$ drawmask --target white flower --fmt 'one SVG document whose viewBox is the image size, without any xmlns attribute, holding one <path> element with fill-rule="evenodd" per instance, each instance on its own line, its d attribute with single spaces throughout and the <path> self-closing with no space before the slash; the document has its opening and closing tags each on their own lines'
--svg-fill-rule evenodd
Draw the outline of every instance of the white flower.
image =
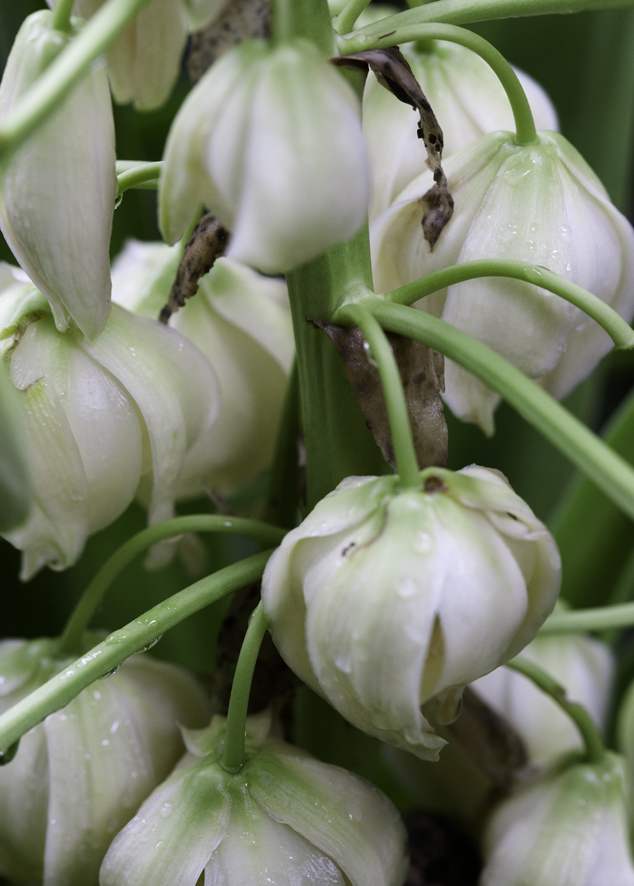
<svg viewBox="0 0 634 886">
<path fill-rule="evenodd" d="M 560 581 L 560 557 L 550 534 L 498 472 L 472 466 L 455 474 L 435 468 L 422 471 L 420 490 L 399 490 L 397 477 L 349 477 L 320 502 L 299 527 L 288 534 L 267 565 L 262 593 L 274 640 L 284 659 L 303 681 L 327 699 L 349 721 L 366 732 L 426 759 L 434 759 L 445 742 L 434 733 L 421 711 L 421 705 L 437 697 L 439 719 L 451 719 L 465 684 L 488 672 L 519 652 L 531 640 L 554 604 Z"/>
<path fill-rule="evenodd" d="M 509 722 L 523 739 L 531 761 L 540 766 L 546 766 L 562 753 L 579 748 L 582 744 L 579 732 L 573 722 L 550 697 L 534 685 L 529 679 L 518 672 L 502 667 L 475 681 L 473 687 L 482 698 Z M 522 652 L 522 656 L 536 663 L 565 688 L 569 699 L 584 706 L 600 729 L 605 729 L 614 668 L 613 657 L 609 648 L 594 638 L 581 635 L 538 636 Z"/>
<path fill-rule="evenodd" d="M 87 537 L 110 523 L 126 509 L 139 489 L 149 501 L 150 523 L 170 518 L 185 456 L 210 425 L 216 410 L 216 387 L 212 369 L 199 351 L 175 331 L 114 306 L 106 330 L 93 342 L 86 341 L 79 331 L 57 332 L 44 297 L 32 286 L 16 291 L 12 289 L 0 295 L 0 344 L 13 383 L 19 393 L 27 429 L 29 462 L 33 479 L 34 503 L 27 524 L 5 536 L 23 552 L 22 578 L 30 578 L 43 564 L 62 570 L 77 561 Z"/>
<path fill-rule="evenodd" d="M 0 228 L 19 263 L 50 302 L 58 329 L 66 330 L 70 317 L 88 338 L 92 339 L 105 327 L 110 309 L 109 245 L 116 191 L 114 129 L 110 96 L 104 65 L 98 60 L 46 122 L 35 131 L 9 160 L 0 180 Z M 25 20 L 13 45 L 0 86 L 0 122 L 4 121 L 39 76 L 72 38 L 51 28 L 52 12 L 40 10 Z"/>
<path fill-rule="evenodd" d="M 431 41 L 422 50 L 415 44 L 408 44 L 401 48 L 434 111 L 443 131 L 444 140 L 443 161 L 487 132 L 513 129 L 513 116 L 506 92 L 488 64 L 478 55 L 465 47 L 442 41 Z M 398 100 L 379 84 L 375 77 L 368 76 L 363 102 L 363 125 L 370 155 L 372 172 L 372 197 L 370 205 L 370 219 L 374 218 L 389 207 L 403 189 L 416 177 L 426 171 L 426 154 L 423 143 L 417 136 L 417 123 L 411 107 Z M 541 130 L 558 130 L 557 115 L 548 97 L 541 87 L 525 73 L 516 70 L 534 114 L 536 127 Z"/>
<path fill-rule="evenodd" d="M 99 865 L 113 837 L 135 813 L 140 803 L 166 775 L 184 750 L 177 722 L 200 727 L 208 716 L 208 701 L 192 677 L 178 667 L 155 661 L 145 654 L 129 658 L 114 675 L 93 684 L 62 709 L 22 736 L 15 759 L 0 769 L 0 874 L 13 879 L 43 879 L 44 886 L 96 886 Z M 56 657 L 55 640 L 42 639 L 33 641 L 9 640 L 0 641 L 0 712 L 4 712 L 70 663 L 70 659 Z M 94 635 L 86 635 L 91 644 L 96 641 Z"/>
<path fill-rule="evenodd" d="M 170 319 L 170 325 L 196 345 L 209 361 L 218 379 L 219 393 L 219 412 L 213 425 L 187 454 L 178 487 L 179 497 L 196 496 L 205 487 L 226 495 L 245 486 L 270 464 L 273 454 L 286 386 L 294 351 L 294 342 L 286 286 L 281 280 L 268 278 L 230 259 L 219 259 L 210 273 L 199 281 L 199 291 Z M 129 241 L 113 265 L 113 300 L 134 312 L 149 317 L 157 317 L 167 300 L 179 263 L 181 251 L 179 247 Z"/>
<path fill-rule="evenodd" d="M 24 522 L 27 518 L 31 501 L 31 489 L 29 469 L 25 454 L 26 438 L 23 417 L 20 409 L 19 398 L 10 381 L 4 365 L 0 364 L 0 532 L 6 532 Z"/>
<path fill-rule="evenodd" d="M 159 193 L 161 230 L 169 244 L 177 241 L 196 216 L 202 203 L 233 232 L 228 256 L 270 274 L 282 273 L 314 258 L 339 241 L 352 237 L 365 218 L 369 188 L 367 156 L 359 117 L 359 103 L 343 77 L 321 57 L 313 45 L 300 39 L 273 47 L 260 40 L 245 41 L 218 60 L 202 78 L 181 107 L 168 136 Z"/>
<path fill-rule="evenodd" d="M 555 773 L 500 805 L 488 825 L 485 836 L 486 865 L 480 881 L 481 886 L 607 886 L 631 886 L 634 882 L 634 869 L 629 849 L 625 803 L 625 783 L 622 758 L 608 753 L 601 763 L 576 763 Z"/>
<path fill-rule="evenodd" d="M 156 789 L 125 829 L 116 837 L 102 864 L 100 886 L 196 886 L 203 872 L 207 884 L 281 883 L 303 886 L 401 886 L 406 868 L 404 829 L 397 811 L 384 795 L 362 779 L 338 767 L 318 762 L 301 750 L 267 736 L 270 723 L 265 715 L 247 720 L 247 761 L 236 776 L 223 770 L 218 762 L 224 735 L 224 719 L 217 716 L 206 730 L 183 730 L 188 752 L 165 782 Z"/>
<path fill-rule="evenodd" d="M 169 98 L 179 74 L 182 56 L 189 31 L 204 27 L 220 12 L 225 0 L 150 0 L 135 17 L 131 23 L 111 45 L 106 55 L 108 73 L 113 94 L 118 104 L 132 102 L 138 110 L 151 110 L 159 107 Z M 74 12 L 83 18 L 90 18 L 103 4 L 106 0 L 75 0 Z M 49 6 L 55 6 L 53 0 L 47 0 Z"/>
<path fill-rule="evenodd" d="M 539 144 L 518 146 L 510 132 L 486 135 L 450 158 L 444 166 L 457 209 L 432 251 L 422 235 L 420 198 L 433 183 L 426 173 L 410 183 L 392 206 L 377 219 L 372 228 L 374 274 L 377 291 L 384 292 L 451 265 L 478 259 L 518 260 L 544 266 L 592 292 L 629 321 L 634 313 L 634 233 L 628 221 L 611 204 L 603 187 L 579 154 L 558 133 L 539 133 Z M 589 373 L 613 345 L 607 333 L 572 304 L 533 285 L 504 278 L 483 278 L 459 283 L 416 304 L 487 344 L 532 378 L 542 378 L 556 396 L 562 397 Z M 493 414 L 500 397 L 452 361 L 447 361 L 445 400 L 457 417 L 478 423 L 487 434 L 493 432 Z"/>
</svg>

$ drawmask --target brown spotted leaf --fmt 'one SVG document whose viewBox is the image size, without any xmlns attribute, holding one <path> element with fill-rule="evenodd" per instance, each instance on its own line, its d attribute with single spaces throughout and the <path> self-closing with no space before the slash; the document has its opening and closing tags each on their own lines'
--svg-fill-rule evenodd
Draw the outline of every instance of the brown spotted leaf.
<svg viewBox="0 0 634 886">
<path fill-rule="evenodd" d="M 197 82 L 218 58 L 243 40 L 258 37 L 267 38 L 270 34 L 270 17 L 272 0 L 227 0 L 218 16 L 205 28 L 194 33 L 191 38 L 187 62 L 188 73 L 193 82 Z"/>
</svg>

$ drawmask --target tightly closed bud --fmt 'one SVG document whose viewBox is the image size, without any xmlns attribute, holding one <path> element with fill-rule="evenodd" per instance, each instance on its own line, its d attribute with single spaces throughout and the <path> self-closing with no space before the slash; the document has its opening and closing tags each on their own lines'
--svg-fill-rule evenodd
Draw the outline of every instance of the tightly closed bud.
<svg viewBox="0 0 634 886">
<path fill-rule="evenodd" d="M 11 379 L 19 393 L 27 429 L 29 462 L 33 479 L 34 503 L 27 524 L 5 536 L 23 552 L 22 578 L 30 578 L 44 563 L 57 570 L 73 565 L 82 551 L 87 536 L 108 525 L 126 509 L 139 489 L 149 501 L 149 521 L 154 522 L 170 518 L 185 456 L 209 426 L 215 414 L 216 396 L 214 373 L 200 352 L 175 331 L 114 306 L 106 329 L 95 342 L 86 341 L 78 331 L 57 332 L 44 297 L 32 286 L 0 295 L 0 347 L 7 361 Z"/>
<path fill-rule="evenodd" d="M 563 753 L 579 748 L 582 744 L 578 729 L 552 698 L 541 690 L 528 678 L 516 671 L 505 668 L 499 668 L 476 681 L 472 686 L 482 698 L 511 724 L 523 740 L 531 761 L 540 766 L 547 766 Z M 596 639 L 581 635 L 539 636 L 522 651 L 522 656 L 539 665 L 564 688 L 570 701 L 582 704 L 600 729 L 605 729 L 614 669 L 614 661 L 610 649 Z"/>
<path fill-rule="evenodd" d="M 445 169 L 457 209 L 432 251 L 421 234 L 421 197 L 434 183 L 426 173 L 413 181 L 375 222 L 371 231 L 377 291 L 386 291 L 448 266 L 478 259 L 521 260 L 546 267 L 597 295 L 629 322 L 634 312 L 634 233 L 628 221 L 611 205 L 603 186 L 581 157 L 560 134 L 541 132 L 538 144 L 516 145 L 513 134 L 500 132 L 485 136 L 447 160 Z M 420 301 L 417 305 L 487 344 L 532 378 L 542 378 L 555 396 L 563 397 L 592 370 L 613 344 L 605 331 L 566 300 L 525 282 L 500 278 L 482 278 L 457 284 Z M 493 414 L 500 397 L 452 361 L 447 361 L 445 400 L 457 417 L 478 423 L 487 434 L 493 432 Z"/>
<path fill-rule="evenodd" d="M 104 65 L 98 60 L 46 122 L 33 133 L 7 163 L 0 180 L 0 228 L 19 263 L 50 302 L 58 329 L 67 329 L 70 317 L 88 338 L 93 339 L 105 328 L 110 309 L 109 245 L 116 191 L 114 129 L 110 96 Z M 0 122 L 6 119 L 32 85 L 73 37 L 52 29 L 52 12 L 40 10 L 26 19 L 13 45 L 0 86 Z"/>
<path fill-rule="evenodd" d="M 224 719 L 216 716 L 207 730 L 183 730 L 188 751 L 167 780 L 155 790 L 124 830 L 116 837 L 102 864 L 100 886 L 196 886 L 204 870 L 205 882 L 216 884 L 272 883 L 311 886 L 401 886 L 406 868 L 404 829 L 396 809 L 380 791 L 358 777 L 338 767 L 319 762 L 300 750 L 268 736 L 269 719 L 263 715 L 247 720 L 247 760 L 238 774 L 230 774 L 219 765 L 224 735 Z"/>
<path fill-rule="evenodd" d="M 443 156 L 445 161 L 453 154 L 489 132 L 512 129 L 514 121 L 507 95 L 498 78 L 482 58 L 465 47 L 441 41 L 429 41 L 422 50 L 418 44 L 407 44 L 402 50 L 436 115 L 442 128 L 444 137 Z M 368 77 L 363 102 L 363 122 L 372 166 L 372 194 L 369 218 L 374 218 L 389 207 L 407 185 L 426 170 L 426 154 L 423 143 L 417 136 L 416 119 L 409 106 L 399 101 L 377 82 L 375 77 Z M 558 130 L 557 115 L 546 93 L 532 78 L 520 71 L 516 71 L 531 106 L 538 130 Z"/>
<path fill-rule="evenodd" d="M 159 193 L 161 230 L 169 244 L 177 241 L 192 222 L 202 203 L 233 232 L 228 256 L 270 274 L 283 273 L 320 255 L 329 247 L 352 236 L 364 221 L 368 196 L 368 165 L 356 97 L 339 73 L 323 59 L 313 45 L 301 39 L 273 47 L 260 40 L 248 40 L 226 54 L 212 66 L 185 101 L 174 122 L 167 141 Z"/>
<path fill-rule="evenodd" d="M 22 737 L 16 757 L 0 770 L 0 874 L 13 879 L 42 879 L 45 886 L 97 886 L 99 866 L 113 837 L 131 818 L 141 803 L 170 770 L 183 750 L 178 723 L 199 727 L 208 717 L 208 703 L 194 679 L 181 669 L 137 654 L 125 662 L 111 677 L 95 682 L 66 706 Z M 56 640 L 42 639 L 33 641 L 7 640 L 0 642 L 0 712 L 4 712 L 69 664 L 71 659 L 56 657 Z M 100 638 L 89 635 L 91 645 Z"/>
<path fill-rule="evenodd" d="M 285 660 L 301 679 L 330 702 L 349 721 L 366 732 L 426 759 L 434 759 L 445 742 L 433 732 L 420 707 L 436 697 L 438 719 L 452 719 L 464 685 L 503 663 L 520 651 L 533 637 L 554 605 L 560 582 L 560 559 L 551 534 L 497 472 L 471 465 L 458 473 L 432 468 L 421 472 L 421 490 L 399 490 L 399 477 L 350 477 L 321 501 L 299 527 L 288 534 L 267 565 L 262 592 L 274 640 Z"/>
<path fill-rule="evenodd" d="M 227 495 L 245 486 L 270 464 L 273 454 L 286 386 L 294 351 L 294 342 L 286 286 L 281 280 L 267 278 L 231 259 L 218 259 L 212 271 L 199 281 L 199 291 L 170 319 L 170 325 L 196 345 L 209 361 L 218 379 L 219 393 L 219 412 L 213 425 L 187 454 L 178 487 L 179 497 L 194 497 L 206 487 Z M 180 259 L 181 248 L 130 241 L 113 265 L 113 300 L 132 311 L 148 317 L 156 317 L 167 301 Z"/>
<path fill-rule="evenodd" d="M 575 763 L 553 774 L 501 804 L 488 825 L 485 837 L 485 853 L 487 860 L 480 882 L 482 886 L 602 886 L 634 886 L 634 869 L 629 849 L 625 803 L 625 780 L 622 758 L 609 752 L 601 763 Z"/>
</svg>

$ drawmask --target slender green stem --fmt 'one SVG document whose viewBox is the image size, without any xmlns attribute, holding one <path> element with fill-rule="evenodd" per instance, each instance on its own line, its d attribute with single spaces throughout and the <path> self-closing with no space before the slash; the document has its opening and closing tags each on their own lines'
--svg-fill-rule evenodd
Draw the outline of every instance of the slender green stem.
<svg viewBox="0 0 634 886">
<path fill-rule="evenodd" d="M 71 17 L 74 0 L 57 0 L 53 9 L 52 24 L 53 29 L 68 33 L 71 29 Z"/>
<path fill-rule="evenodd" d="M 283 43 L 294 37 L 292 0 L 273 0 L 272 15 L 272 38 L 275 43 Z"/>
<path fill-rule="evenodd" d="M 383 27 L 374 29 L 370 36 L 368 27 L 339 38 L 336 43 L 342 56 L 376 48 L 386 48 L 406 42 L 431 39 L 443 40 L 465 46 L 477 54 L 487 62 L 499 79 L 507 94 L 514 116 L 516 131 L 516 143 L 520 145 L 534 144 L 539 141 L 535 128 L 532 112 L 524 90 L 514 70 L 499 51 L 484 39 L 470 31 L 452 25 L 432 24 L 397 25 L 395 29 L 390 24 L 401 17 L 395 16 L 378 22 Z M 403 12 L 402 16 L 411 15 Z"/>
<path fill-rule="evenodd" d="M 506 666 L 522 674 L 533 682 L 539 688 L 551 697 L 574 722 L 580 733 L 585 746 L 588 762 L 593 763 L 599 763 L 605 758 L 606 750 L 600 732 L 588 712 L 582 705 L 568 700 L 565 689 L 559 684 L 544 670 L 532 661 L 522 657 L 517 657 L 506 663 Z"/>
<path fill-rule="evenodd" d="M 295 526 L 300 491 L 299 484 L 299 454 L 298 450 L 300 426 L 299 382 L 297 364 L 295 360 L 289 377 L 276 445 L 275 453 L 270 473 L 268 498 L 263 520 L 278 526 L 283 526 L 290 529 Z"/>
<path fill-rule="evenodd" d="M 157 189 L 162 165 L 162 160 L 135 166 L 118 174 L 117 178 L 118 184 L 118 196 L 120 197 L 127 190 L 132 188 Z"/>
<path fill-rule="evenodd" d="M 254 520 L 218 515 L 207 515 L 203 514 L 179 517 L 148 527 L 126 541 L 101 567 L 84 592 L 74 610 L 59 641 L 58 649 L 61 655 L 71 654 L 76 651 L 95 611 L 111 585 L 123 569 L 135 558 L 154 544 L 188 532 L 215 532 L 223 534 L 237 534 L 258 541 L 267 546 L 279 544 L 286 533 L 281 529 Z"/>
<path fill-rule="evenodd" d="M 74 38 L 38 79 L 12 112 L 6 117 L 0 128 L 0 161 L 4 162 L 15 151 L 37 126 L 44 122 L 88 69 L 95 58 L 105 51 L 123 29 L 149 0 L 107 0 L 101 8 L 94 14 L 78 36 Z"/>
<path fill-rule="evenodd" d="M 171 628 L 189 616 L 236 590 L 260 579 L 273 549 L 252 556 L 208 576 L 165 600 L 119 630 L 112 633 L 102 642 L 73 662 L 0 716 L 0 749 L 9 748 L 24 734 L 48 716 L 66 705 L 91 683 L 113 671 L 130 656 L 145 649 Z"/>
<path fill-rule="evenodd" d="M 350 0 L 340 13 L 333 20 L 333 27 L 338 34 L 344 35 L 350 32 L 361 14 L 369 4 L 371 0 Z"/>
<path fill-rule="evenodd" d="M 623 628 L 634 626 L 634 603 L 626 603 L 624 604 L 589 608 L 555 613 L 548 618 L 539 631 L 539 635 L 552 634 L 577 633 Z"/>
<path fill-rule="evenodd" d="M 338 320 L 357 326 L 361 329 L 377 364 L 387 408 L 396 464 L 401 486 L 406 489 L 415 489 L 420 487 L 419 469 L 411 429 L 407 404 L 397 363 L 388 340 L 380 325 L 370 313 L 357 305 L 342 307 L 338 312 Z"/>
<path fill-rule="evenodd" d="M 268 621 L 261 601 L 251 615 L 248 627 L 240 652 L 233 681 L 227 715 L 225 739 L 221 765 L 228 772 L 235 773 L 240 770 L 246 759 L 245 746 L 246 721 L 252 680 L 260 648 L 268 626 Z"/>
<path fill-rule="evenodd" d="M 627 322 L 608 305 L 599 298 L 576 284 L 543 267 L 527 264 L 521 261 L 491 260 L 484 259 L 457 264 L 426 276 L 383 295 L 384 299 L 400 304 L 408 305 L 434 292 L 467 280 L 485 277 L 504 277 L 521 280 L 547 290 L 563 298 L 582 310 L 600 325 L 612 338 L 617 349 L 634 349 L 634 332 Z M 525 291 L 526 297 L 531 297 L 531 292 Z M 465 288 L 465 297 L 469 291 Z"/>
<path fill-rule="evenodd" d="M 614 9 L 626 9 L 632 7 L 632 0 L 435 0 L 408 0 L 408 5 L 415 8 L 382 20 L 380 24 L 389 26 L 382 33 L 404 24 L 427 22 L 445 22 L 459 25 L 475 22 L 500 19 L 552 14 Z M 363 28 L 364 32 L 369 31 L 369 27 Z"/>
<path fill-rule="evenodd" d="M 634 469 L 548 394 L 509 362 L 487 346 L 442 320 L 413 308 L 388 303 L 379 299 L 365 299 L 362 303 L 376 318 L 385 329 L 419 340 L 444 354 L 470 372 L 508 401 L 512 406 L 600 488 L 604 494 L 634 519 Z"/>
</svg>

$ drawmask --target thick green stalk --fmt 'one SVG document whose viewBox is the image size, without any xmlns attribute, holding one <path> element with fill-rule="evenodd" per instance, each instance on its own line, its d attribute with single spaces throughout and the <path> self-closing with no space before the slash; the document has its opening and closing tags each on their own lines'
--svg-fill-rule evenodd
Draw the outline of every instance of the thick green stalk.
<svg viewBox="0 0 634 886">
<path fill-rule="evenodd" d="M 294 361 L 287 386 L 274 457 L 269 478 L 269 494 L 263 519 L 268 523 L 291 529 L 296 525 L 300 489 L 299 452 L 300 415 L 298 370 L 296 361 Z"/>
<path fill-rule="evenodd" d="M 52 21 L 52 25 L 55 30 L 66 32 L 70 32 L 71 28 L 71 16 L 74 0 L 57 0 L 54 7 Z"/>
<path fill-rule="evenodd" d="M 228 709 L 223 754 L 220 762 L 222 767 L 230 773 L 238 773 L 246 759 L 245 746 L 246 723 L 251 686 L 260 648 L 268 626 L 268 620 L 264 612 L 262 601 L 260 602 L 251 615 L 248 627 L 240 652 L 235 672 Z"/>
<path fill-rule="evenodd" d="M 157 189 L 162 166 L 162 161 L 157 161 L 134 166 L 118 174 L 117 178 L 118 186 L 118 197 L 121 197 L 126 190 L 133 188 L 152 189 Z"/>
<path fill-rule="evenodd" d="M 549 695 L 574 722 L 584 742 L 588 763 L 599 763 L 604 759 L 606 752 L 600 732 L 588 712 L 582 705 L 568 700 L 565 689 L 559 684 L 544 670 L 533 662 L 519 656 L 506 663 L 506 666 L 522 674 L 528 678 L 545 693 Z"/>
<path fill-rule="evenodd" d="M 598 486 L 619 507 L 634 519 L 634 470 L 595 435 L 548 394 L 509 362 L 487 346 L 445 322 L 415 309 L 367 298 L 362 305 L 370 310 L 385 329 L 419 340 L 444 354 L 465 368 L 505 399 L 530 423 Z"/>
<path fill-rule="evenodd" d="M 236 590 L 260 579 L 272 550 L 247 558 L 199 581 L 162 602 L 108 637 L 0 716 L 0 749 L 10 748 L 21 736 L 48 716 L 66 705 L 90 684 L 111 672 L 132 655 L 145 649 L 171 628 L 196 612 Z"/>
<path fill-rule="evenodd" d="M 464 46 L 479 55 L 493 70 L 507 94 L 514 117 L 516 132 L 515 140 L 518 145 L 535 144 L 538 139 L 530 106 L 523 88 L 514 70 L 501 53 L 486 40 L 466 29 L 444 24 L 395 24 L 404 16 L 417 14 L 408 12 L 382 20 L 378 24 L 383 26 L 369 33 L 369 28 L 364 28 L 349 35 L 339 37 L 337 42 L 340 53 L 344 56 L 375 48 L 386 48 L 407 42 L 422 40 L 444 40 Z"/>
<path fill-rule="evenodd" d="M 299 37 L 309 40 L 317 46 L 325 57 L 331 57 L 335 51 L 333 30 L 327 0 L 273 0 L 272 19 L 272 37 L 275 42 L 280 43 Z"/>
<path fill-rule="evenodd" d="M 279 544 L 285 535 L 285 530 L 253 520 L 219 515 L 202 514 L 174 518 L 144 529 L 129 539 L 103 564 L 82 595 L 72 614 L 60 639 L 58 648 L 60 655 L 73 654 L 80 643 L 82 636 L 87 629 L 95 611 L 102 601 L 109 588 L 120 573 L 128 564 L 152 545 L 189 532 L 213 532 L 221 534 L 235 534 L 258 541 L 266 546 Z"/>
<path fill-rule="evenodd" d="M 108 0 L 101 8 L 94 14 L 78 36 L 67 46 L 33 85 L 17 106 L 5 119 L 0 128 L 0 162 L 5 162 L 36 127 L 45 121 L 85 73 L 95 58 L 105 51 L 118 35 L 149 0 Z"/>
<path fill-rule="evenodd" d="M 578 633 L 616 629 L 634 626 L 634 603 L 627 603 L 619 605 L 614 605 L 560 612 L 551 615 L 542 626 L 539 631 L 540 635 L 551 634 Z"/>
<path fill-rule="evenodd" d="M 519 261 L 484 259 L 455 265 L 431 274 L 383 295 L 383 298 L 397 304 L 409 305 L 430 294 L 460 282 L 483 277 L 505 277 L 524 281 L 547 290 L 563 298 L 582 310 L 600 325 L 612 338 L 617 349 L 634 349 L 634 331 L 627 322 L 608 305 L 596 296 L 574 283 L 543 267 L 532 265 Z M 531 298 L 531 293 L 526 291 L 526 297 Z M 469 294 L 466 288 L 464 294 Z"/>
<path fill-rule="evenodd" d="M 377 365 L 387 409 L 396 463 L 401 486 L 406 489 L 420 489 L 420 480 L 418 464 L 411 429 L 408 410 L 399 370 L 391 347 L 384 332 L 379 324 L 370 313 L 357 305 L 350 305 L 339 309 L 338 318 L 361 329 Z"/>
<path fill-rule="evenodd" d="M 425 0 L 408 0 L 410 7 L 416 7 L 398 15 L 383 19 L 379 24 L 388 26 L 381 33 L 401 25 L 395 21 L 402 18 L 408 24 L 433 21 L 460 24 L 498 19 L 553 14 L 566 14 L 593 10 L 624 9 L 634 7 L 634 0 L 439 0 L 425 5 Z"/>
</svg>

